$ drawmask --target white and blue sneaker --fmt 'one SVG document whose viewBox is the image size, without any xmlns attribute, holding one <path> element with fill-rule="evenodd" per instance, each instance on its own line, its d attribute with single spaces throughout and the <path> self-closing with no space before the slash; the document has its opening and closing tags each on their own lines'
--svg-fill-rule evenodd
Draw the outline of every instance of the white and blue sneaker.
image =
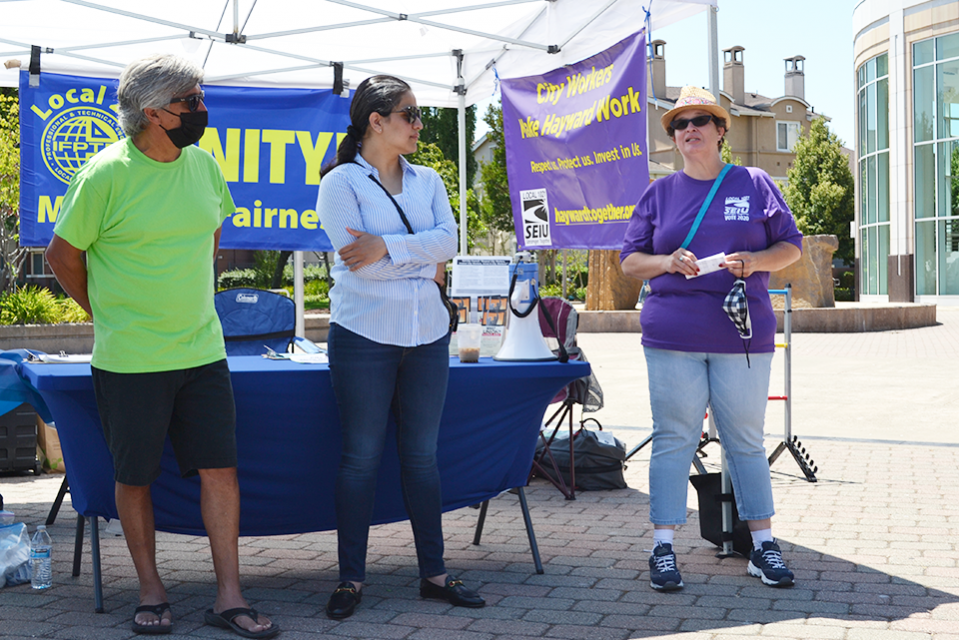
<svg viewBox="0 0 959 640">
<path fill-rule="evenodd" d="M 764 584 L 774 587 L 788 587 L 794 585 L 794 574 L 786 566 L 783 560 L 780 548 L 775 541 L 766 541 L 762 543 L 761 549 L 753 549 L 751 553 L 747 571 L 750 576 L 759 577 Z"/>
<path fill-rule="evenodd" d="M 650 575 L 650 585 L 653 589 L 663 591 L 672 591 L 682 589 L 684 585 L 676 564 L 676 555 L 670 543 L 661 542 L 655 546 L 649 559 Z"/>
</svg>

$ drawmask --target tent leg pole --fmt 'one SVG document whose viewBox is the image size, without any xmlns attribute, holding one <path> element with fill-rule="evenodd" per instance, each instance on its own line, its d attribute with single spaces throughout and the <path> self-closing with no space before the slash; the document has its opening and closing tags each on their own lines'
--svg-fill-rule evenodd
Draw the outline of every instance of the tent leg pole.
<svg viewBox="0 0 959 640">
<path fill-rule="evenodd" d="M 458 137 L 459 191 L 460 255 L 468 255 L 467 232 L 467 166 L 466 113 L 466 99 L 465 90 L 458 97 Z"/>
<path fill-rule="evenodd" d="M 716 99 L 718 105 L 720 102 L 719 61 L 717 7 L 711 6 L 707 8 L 708 50 L 710 91 Z"/>
<path fill-rule="evenodd" d="M 304 298 L 304 255 L 302 251 L 293 251 L 294 269 L 294 297 L 296 318 L 295 325 L 295 335 L 299 337 L 305 337 L 305 322 L 304 315 L 305 311 Z"/>
</svg>

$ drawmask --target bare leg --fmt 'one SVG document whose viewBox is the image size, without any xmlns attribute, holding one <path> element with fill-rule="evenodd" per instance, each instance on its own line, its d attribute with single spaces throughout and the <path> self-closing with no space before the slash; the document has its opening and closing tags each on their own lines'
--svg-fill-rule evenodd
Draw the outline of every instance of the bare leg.
<svg viewBox="0 0 959 640">
<path fill-rule="evenodd" d="M 771 529 L 771 518 L 760 520 L 750 520 L 746 521 L 749 531 L 760 531 L 766 529 Z"/>
<path fill-rule="evenodd" d="M 249 606 L 241 593 L 239 578 L 238 544 L 240 497 L 235 468 L 199 469 L 201 481 L 201 513 L 210 543 L 217 583 L 217 597 L 213 609 L 216 614 L 229 609 Z M 272 622 L 261 614 L 257 623 L 247 616 L 237 617 L 235 622 L 248 631 L 256 632 L 271 628 Z"/>
<path fill-rule="evenodd" d="M 446 586 L 446 581 L 448 574 L 445 573 L 440 575 L 426 578 L 428 581 L 438 586 Z"/>
<path fill-rule="evenodd" d="M 760 520 L 752 520 L 746 521 L 749 531 L 757 531 L 765 529 L 771 529 L 771 518 Z M 675 525 L 654 525 L 654 529 L 676 529 Z"/>
<path fill-rule="evenodd" d="M 124 534 L 138 577 L 140 585 L 139 601 L 141 605 L 156 605 L 167 601 L 167 596 L 157 570 L 155 551 L 155 535 L 154 514 L 149 486 L 144 487 L 115 483 L 115 496 L 119 517 L 123 526 Z M 139 625 L 150 626 L 158 625 L 169 626 L 172 622 L 172 616 L 168 610 L 160 621 L 154 613 L 144 612 L 136 614 L 135 620 Z"/>
</svg>

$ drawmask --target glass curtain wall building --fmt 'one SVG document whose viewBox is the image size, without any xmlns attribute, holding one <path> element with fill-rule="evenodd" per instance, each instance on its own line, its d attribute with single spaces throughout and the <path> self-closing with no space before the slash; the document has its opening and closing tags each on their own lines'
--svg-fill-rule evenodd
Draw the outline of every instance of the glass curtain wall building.
<svg viewBox="0 0 959 640">
<path fill-rule="evenodd" d="M 890 229 L 889 204 L 889 119 L 888 54 L 884 53 L 869 60 L 858 68 L 859 142 L 859 196 L 860 293 L 868 295 L 888 294 L 887 284 Z"/>
<path fill-rule="evenodd" d="M 912 46 L 914 99 L 913 106 L 916 264 L 916 295 L 959 295 L 959 33 L 919 41 Z"/>
<path fill-rule="evenodd" d="M 856 254 L 859 298 L 866 300 L 897 302 L 917 301 L 959 305 L 959 3 L 955 0 L 859 0 L 853 11 L 854 73 L 857 102 L 856 177 Z"/>
</svg>

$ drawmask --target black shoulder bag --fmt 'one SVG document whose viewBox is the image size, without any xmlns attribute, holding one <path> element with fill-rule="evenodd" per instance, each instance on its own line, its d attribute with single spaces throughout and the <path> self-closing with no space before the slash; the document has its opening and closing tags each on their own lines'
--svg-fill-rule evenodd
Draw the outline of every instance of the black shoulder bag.
<svg viewBox="0 0 959 640">
<path fill-rule="evenodd" d="M 457 306 L 450 301 L 443 286 L 436 282 L 441 300 L 449 315 L 449 332 L 455 332 L 458 327 L 458 317 L 459 315 Z M 402 220 L 409 234 L 413 235 L 414 232 L 404 212 L 393 196 L 389 192 L 372 174 L 368 174 L 368 178 L 375 184 L 380 187 L 394 205 Z"/>
</svg>

